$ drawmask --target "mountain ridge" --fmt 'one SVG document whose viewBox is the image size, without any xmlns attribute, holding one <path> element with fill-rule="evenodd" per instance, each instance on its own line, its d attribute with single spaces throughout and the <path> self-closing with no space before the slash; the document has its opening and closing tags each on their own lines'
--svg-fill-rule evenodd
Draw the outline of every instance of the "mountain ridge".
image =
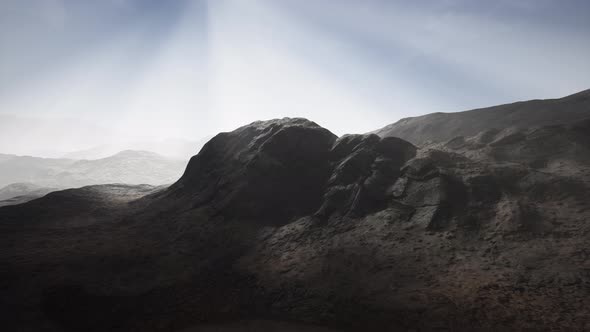
<svg viewBox="0 0 590 332">
<path fill-rule="evenodd" d="M 533 330 L 552 328 L 583 330 L 589 323 L 590 297 L 586 285 L 590 284 L 585 248 L 590 231 L 585 221 L 590 215 L 586 194 L 590 189 L 590 159 L 578 157 L 590 147 L 590 121 L 548 127 L 541 131 L 492 132 L 423 149 L 399 138 L 370 135 L 346 135 L 339 138 L 309 120 L 285 118 L 258 122 L 215 136 L 189 163 L 182 177 L 169 188 L 145 188 L 93 187 L 58 192 L 24 204 L 0 209 L 0 266 L 4 266 L 8 286 L 0 302 L 14 326 L 53 326 L 55 330 L 110 330 L 179 331 L 217 322 L 265 319 L 308 323 L 343 330 L 388 330 L 392 331 L 452 329 L 456 331 Z M 573 176 L 564 165 L 575 164 L 577 175 Z M 52 262 L 68 262 L 65 269 Z"/>
<path fill-rule="evenodd" d="M 520 129 L 530 127 L 535 127 L 560 124 L 570 124 L 590 117 L 590 89 L 564 97 L 552 99 L 538 99 L 518 102 L 483 108 L 479 108 L 460 112 L 448 113 L 437 112 L 415 117 L 404 118 L 394 123 L 372 132 L 382 137 L 391 136 L 400 137 L 418 145 L 424 145 L 430 143 L 440 143 L 458 136 L 473 136 L 485 130 L 511 128 Z"/>
<path fill-rule="evenodd" d="M 125 150 L 108 157 L 91 160 L 83 160 L 51 158 L 43 158 L 28 156 L 0 155 L 0 186 L 5 186 L 12 183 L 27 182 L 44 187 L 63 188 L 81 187 L 87 185 L 113 183 L 146 184 L 158 185 L 171 183 L 178 179 L 186 165 L 186 161 L 168 158 L 149 151 Z"/>
</svg>

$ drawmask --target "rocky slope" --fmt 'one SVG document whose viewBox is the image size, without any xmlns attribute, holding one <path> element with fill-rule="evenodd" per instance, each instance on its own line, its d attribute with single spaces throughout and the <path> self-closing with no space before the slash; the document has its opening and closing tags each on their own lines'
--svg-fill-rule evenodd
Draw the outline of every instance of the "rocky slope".
<svg viewBox="0 0 590 332">
<path fill-rule="evenodd" d="M 131 195 L 110 190 L 107 195 L 91 187 L 54 193 L 22 205 L 0 208 L 0 270 L 2 282 L 0 305 L 7 318 L 5 325 L 23 330 L 74 331 L 160 331 L 235 330 L 235 326 L 278 326 L 303 331 L 323 330 L 440 331 L 558 330 L 579 331 L 590 330 L 590 253 L 586 249 L 589 236 L 590 125 L 588 121 L 536 130 L 486 132 L 421 149 L 399 138 L 370 135 L 348 135 L 339 138 L 307 119 L 285 119 L 251 123 L 232 132 L 217 135 L 190 161 L 183 176 L 168 189 L 150 189 Z"/>
<path fill-rule="evenodd" d="M 502 130 L 510 127 L 515 130 L 552 125 L 567 124 L 572 124 L 590 117 L 590 89 L 572 95 L 557 99 L 527 101 L 455 113 L 434 113 L 416 117 L 406 118 L 373 132 L 382 137 L 399 137 L 420 146 L 430 143 L 437 143 L 446 141 L 458 136 L 474 136 L 488 130 Z"/>
</svg>

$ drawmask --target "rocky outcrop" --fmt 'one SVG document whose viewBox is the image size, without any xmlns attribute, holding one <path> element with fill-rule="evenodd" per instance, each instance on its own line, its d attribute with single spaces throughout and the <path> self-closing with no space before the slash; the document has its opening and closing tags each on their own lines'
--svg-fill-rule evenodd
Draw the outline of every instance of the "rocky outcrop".
<svg viewBox="0 0 590 332">
<path fill-rule="evenodd" d="M 334 134 L 312 122 L 305 119 L 286 119 L 255 122 L 229 133 L 220 133 L 204 146 L 200 153 L 191 159 L 184 174 L 178 182 L 171 187 L 169 196 L 189 198 L 193 207 L 208 206 L 226 217 L 270 221 L 278 223 L 313 213 L 319 207 L 323 185 L 330 173 L 329 152 L 336 138 Z"/>
<path fill-rule="evenodd" d="M 346 216 L 364 216 L 370 213 L 386 208 L 393 197 L 393 193 L 390 189 L 399 177 L 401 168 L 406 161 L 414 157 L 416 153 L 416 148 L 408 142 L 395 138 L 382 139 L 375 135 L 347 135 L 338 139 L 332 148 L 329 155 L 332 167 L 331 175 L 325 186 L 322 205 L 315 215 L 325 218 L 334 214 L 339 217 Z"/>
<path fill-rule="evenodd" d="M 191 159 L 184 175 L 169 191 L 168 197 L 189 197 L 193 207 L 208 206 L 225 217 L 271 221 L 280 224 L 314 213 L 318 216 L 325 217 L 335 213 L 339 216 L 354 215 L 362 216 L 386 207 L 390 194 L 388 190 L 399 176 L 401 167 L 416 154 L 416 149 L 412 144 L 396 138 L 381 139 L 376 135 L 348 135 L 338 139 L 335 135 L 308 120 L 284 118 L 279 120 L 256 122 L 229 133 L 219 134 L 204 146 L 200 154 Z"/>
</svg>

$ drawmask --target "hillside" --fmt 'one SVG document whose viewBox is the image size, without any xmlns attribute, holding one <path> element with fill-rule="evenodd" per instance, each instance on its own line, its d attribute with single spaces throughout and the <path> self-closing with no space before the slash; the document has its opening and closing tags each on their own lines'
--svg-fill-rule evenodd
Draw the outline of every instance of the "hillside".
<svg viewBox="0 0 590 332">
<path fill-rule="evenodd" d="M 193 331 L 240 326 L 283 326 L 298 331 L 333 330 L 426 331 L 587 330 L 590 326 L 590 268 L 588 254 L 590 205 L 586 197 L 590 189 L 590 121 L 530 130 L 486 133 L 430 148 L 419 148 L 399 138 L 373 135 L 347 135 L 340 138 L 309 120 L 288 118 L 254 123 L 213 137 L 189 163 L 182 177 L 169 188 L 89 187 L 58 192 L 18 206 L 0 208 L 0 269 L 4 281 L 0 305 L 7 318 L 5 326 L 31 330 L 66 331 Z"/>
<path fill-rule="evenodd" d="M 526 101 L 455 113 L 434 113 L 416 117 L 405 118 L 373 132 L 382 137 L 399 137 L 418 145 L 444 142 L 459 136 L 474 136 L 484 131 L 491 130 L 502 130 L 507 128 L 520 129 L 562 124 L 572 124 L 590 117 L 590 89 L 569 96 L 557 99 L 539 100 Z"/>
<path fill-rule="evenodd" d="M 71 187 L 93 184 L 114 183 L 137 184 L 146 184 L 159 185 L 172 183 L 178 179 L 186 165 L 186 161 L 170 159 L 151 152 L 143 151 L 126 150 L 109 157 L 95 160 L 79 160 L 55 176 L 60 183 L 69 183 Z"/>
</svg>

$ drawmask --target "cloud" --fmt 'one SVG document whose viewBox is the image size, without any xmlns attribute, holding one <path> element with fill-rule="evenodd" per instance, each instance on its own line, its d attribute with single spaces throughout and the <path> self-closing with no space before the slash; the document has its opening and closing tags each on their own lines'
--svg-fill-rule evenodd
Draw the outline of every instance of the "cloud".
<svg viewBox="0 0 590 332">
<path fill-rule="evenodd" d="M 572 28 L 563 27 L 557 28 L 545 21 L 532 20 L 530 16 L 538 16 L 537 12 L 520 11 L 518 16 L 498 16 L 488 7 L 458 10 L 455 5 L 415 6 L 393 2 L 378 6 L 371 6 L 366 3 L 350 2 L 343 6 L 327 1 L 321 1 L 322 8 L 298 8 L 304 14 L 332 30 L 336 38 L 349 39 L 361 43 L 397 59 L 388 63 L 393 66 L 403 67 L 417 61 L 445 72 L 438 85 L 444 88 L 444 84 L 462 85 L 467 89 L 472 83 L 485 82 L 478 88 L 485 94 L 497 95 L 512 98 L 527 98 L 537 96 L 559 96 L 586 88 L 590 82 L 586 74 L 590 73 L 590 67 L 585 60 L 590 54 L 590 45 L 585 42 L 585 31 Z M 411 85 L 413 77 L 418 79 L 417 86 L 423 77 L 405 75 Z"/>
<path fill-rule="evenodd" d="M 91 139 L 75 137 L 84 133 L 43 132 L 48 138 L 39 143 L 69 148 L 68 140 L 98 145 L 110 140 L 182 138 L 195 139 L 231 129 L 255 120 L 287 116 L 306 116 L 339 134 L 369 131 L 404 117 L 439 111 L 455 111 L 531 98 L 558 97 L 590 87 L 590 46 L 586 41 L 590 26 L 588 14 L 570 2 L 543 1 L 537 6 L 499 2 L 486 3 L 461 0 L 406 2 L 394 1 L 342 1 L 200 0 L 191 1 L 119 0 L 98 1 L 8 0 L 0 4 L 0 112 L 21 114 L 31 118 L 66 118 L 91 123 L 112 130 L 111 138 L 93 134 Z M 32 141 L 18 145 L 23 152 Z"/>
</svg>

